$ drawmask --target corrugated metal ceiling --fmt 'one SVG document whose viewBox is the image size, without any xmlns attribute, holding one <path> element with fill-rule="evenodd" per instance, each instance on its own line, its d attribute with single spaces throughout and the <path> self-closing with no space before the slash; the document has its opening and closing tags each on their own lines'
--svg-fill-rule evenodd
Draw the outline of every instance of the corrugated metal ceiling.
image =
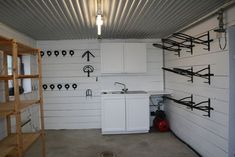
<svg viewBox="0 0 235 157">
<path fill-rule="evenodd" d="M 102 0 L 102 8 L 104 19 L 104 24 L 102 28 L 102 38 L 106 39 L 111 38 L 161 38 L 166 36 L 189 24 L 221 6 L 225 3 L 225 0 Z M 40 40 L 65 39 L 88 39 L 97 38 L 95 20 L 97 7 L 96 0 L 0 0 L 0 21 L 5 24 L 21 32 L 26 34 L 35 39 Z"/>
</svg>

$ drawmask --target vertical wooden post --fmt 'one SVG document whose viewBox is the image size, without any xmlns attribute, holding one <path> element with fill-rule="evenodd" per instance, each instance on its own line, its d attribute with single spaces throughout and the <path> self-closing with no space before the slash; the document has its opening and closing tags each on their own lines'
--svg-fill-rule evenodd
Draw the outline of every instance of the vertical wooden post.
<svg viewBox="0 0 235 157">
<path fill-rule="evenodd" d="M 45 157 L 45 139 L 44 124 L 44 115 L 43 102 L 43 98 L 42 83 L 42 63 L 41 58 L 40 51 L 39 48 L 37 52 L 38 64 L 38 73 L 39 77 L 38 82 L 38 89 L 40 100 L 40 116 L 41 124 L 40 122 L 41 126 L 41 143 L 42 153 L 42 157 Z"/>
<path fill-rule="evenodd" d="M 17 148 L 18 150 L 17 155 L 18 157 L 22 157 L 23 148 L 23 144 L 21 128 L 21 122 L 20 105 L 20 100 L 19 89 L 18 72 L 18 55 L 17 44 L 13 39 L 12 44 L 12 50 L 13 60 L 12 58 L 13 64 L 13 69 L 12 74 L 13 72 L 14 91 L 14 102 L 15 100 L 14 112 L 17 114 L 15 115 L 16 121 L 16 128 L 17 144 Z"/>
<path fill-rule="evenodd" d="M 7 59 L 7 55 L 4 51 L 3 56 L 3 65 L 4 69 L 3 67 L 4 71 L 3 69 L 3 75 L 8 75 L 8 66 Z M 5 101 L 8 102 L 9 102 L 9 91 L 8 80 L 4 80 L 5 95 Z"/>
<path fill-rule="evenodd" d="M 4 66 L 3 70 L 4 68 L 3 72 L 3 75 L 8 75 L 8 66 L 7 55 L 4 51 L 3 54 L 3 68 Z M 5 91 L 4 95 L 5 93 L 5 102 L 9 102 L 9 83 L 8 81 L 10 80 L 4 80 L 4 85 Z M 6 118 L 7 126 L 7 131 L 8 137 L 11 133 L 11 118 L 9 114 Z"/>
</svg>

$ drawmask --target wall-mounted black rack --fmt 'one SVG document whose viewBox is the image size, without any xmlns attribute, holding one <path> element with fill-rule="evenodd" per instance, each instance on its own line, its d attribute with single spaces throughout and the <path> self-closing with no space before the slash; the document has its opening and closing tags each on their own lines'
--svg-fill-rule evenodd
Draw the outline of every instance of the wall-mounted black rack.
<svg viewBox="0 0 235 157">
<path fill-rule="evenodd" d="M 193 67 L 192 67 L 188 69 L 174 68 L 173 69 L 165 68 L 163 67 L 162 69 L 167 71 L 175 73 L 181 75 L 185 76 L 190 78 L 191 79 L 187 81 L 194 83 L 193 82 Z"/>
<path fill-rule="evenodd" d="M 211 72 L 210 65 L 206 66 L 208 67 L 202 69 L 195 72 L 193 72 L 194 76 L 200 77 L 206 79 L 207 81 L 203 83 L 208 83 L 210 86 L 211 82 L 211 76 L 214 76 L 214 74 L 211 74 Z M 200 74 L 201 72 L 206 71 L 207 69 L 207 73 L 203 74 Z"/>
<path fill-rule="evenodd" d="M 174 46 L 167 46 L 163 44 L 155 43 L 154 42 L 153 46 L 159 48 L 164 49 L 170 51 L 178 52 L 178 53 L 182 50 L 178 47 L 179 48 L 174 48 Z"/>
<path fill-rule="evenodd" d="M 186 42 L 181 42 L 175 41 L 171 39 L 167 38 L 168 39 L 162 39 L 162 42 L 165 46 L 167 44 L 171 46 L 169 47 L 175 47 L 179 49 L 177 50 L 179 50 L 177 55 L 180 57 L 180 52 L 182 49 L 180 48 L 185 48 L 190 50 L 186 52 L 191 52 L 189 53 L 193 54 L 193 49 L 194 45 L 191 43 L 188 45 L 184 43 Z"/>
<path fill-rule="evenodd" d="M 171 51 L 177 52 L 177 54 L 180 58 L 180 53 L 182 49 L 183 48 L 190 49 L 186 52 L 190 52 L 192 56 L 193 52 L 193 48 L 195 45 L 193 44 L 201 44 L 207 46 L 207 47 L 203 49 L 210 51 L 210 44 L 213 40 L 214 39 L 210 39 L 210 34 L 208 30 L 208 32 L 198 37 L 194 37 L 183 33 L 176 33 L 172 34 L 169 38 L 163 39 L 162 40 L 162 44 L 156 43 L 153 44 L 153 46 L 166 50 Z M 177 39 L 177 41 L 172 39 L 173 38 Z"/>
<path fill-rule="evenodd" d="M 185 42 L 190 42 L 191 44 L 195 43 L 196 44 L 201 44 L 206 46 L 208 47 L 203 49 L 210 51 L 210 44 L 213 40 L 214 39 L 210 39 L 210 35 L 209 31 L 205 33 L 198 37 L 194 37 L 183 33 L 174 33 L 173 32 L 172 37 L 182 40 L 183 44 Z"/>
<path fill-rule="evenodd" d="M 190 79 L 190 80 L 188 81 L 193 82 L 193 76 L 199 77 L 207 80 L 207 81 L 203 83 L 208 83 L 210 86 L 211 82 L 211 76 L 214 76 L 214 74 L 211 74 L 211 72 L 210 65 L 207 66 L 207 67 L 197 71 L 193 72 L 193 67 L 189 68 L 189 69 L 173 68 L 174 69 L 164 68 L 164 67 L 161 69 L 168 71 L 181 75 L 191 78 Z M 206 71 L 207 69 L 207 73 L 203 74 L 201 74 L 201 72 Z"/>
<path fill-rule="evenodd" d="M 173 51 L 178 53 L 177 54 L 180 58 L 180 53 L 182 49 L 182 48 L 186 48 L 191 50 L 187 52 L 191 52 L 192 55 L 193 51 L 193 47 L 194 45 L 192 44 L 188 45 L 183 42 L 179 42 L 172 40 L 168 38 L 166 39 L 162 39 L 162 44 L 158 44 L 158 43 L 153 44 L 153 46 L 164 49 L 169 51 Z"/>
<path fill-rule="evenodd" d="M 198 103 L 193 102 L 193 96 L 191 93 L 191 96 L 183 98 L 178 100 L 171 97 L 165 96 L 163 96 L 163 98 L 171 100 L 179 104 L 186 106 L 192 110 L 195 109 L 203 111 L 207 113 L 206 115 L 202 115 L 204 116 L 208 116 L 209 118 L 211 114 L 211 110 L 214 110 L 211 106 L 210 98 L 209 97 L 207 101 L 203 101 Z M 208 104 L 203 106 L 202 105 L 202 104 Z"/>
</svg>

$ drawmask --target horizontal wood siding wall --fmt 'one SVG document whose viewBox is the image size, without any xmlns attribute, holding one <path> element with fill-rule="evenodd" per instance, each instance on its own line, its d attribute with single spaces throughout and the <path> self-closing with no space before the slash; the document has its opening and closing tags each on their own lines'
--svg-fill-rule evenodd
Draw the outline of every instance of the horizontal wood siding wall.
<svg viewBox="0 0 235 157">
<path fill-rule="evenodd" d="M 49 89 L 44 90 L 45 116 L 45 125 L 46 129 L 78 129 L 101 128 L 101 90 L 120 90 L 120 87 L 114 86 L 115 81 L 126 83 L 129 90 L 163 90 L 163 74 L 161 69 L 163 62 L 162 50 L 153 48 L 151 44 L 147 44 L 148 68 L 148 72 L 143 74 L 125 74 L 105 75 L 101 75 L 100 69 L 101 65 L 100 50 L 100 42 L 96 40 L 67 40 L 63 41 L 38 41 L 38 47 L 42 49 L 45 53 L 42 60 L 43 62 L 43 84 L 47 84 L 49 87 L 52 83 L 56 86 L 54 90 Z M 94 71 L 89 78 L 87 74 L 82 71 L 83 67 L 88 64 L 94 66 Z M 94 54 L 95 58 L 90 57 L 90 62 L 86 62 L 86 58 L 82 58 L 82 54 L 88 50 Z M 68 54 L 62 57 L 61 50 L 74 50 L 75 53 L 72 57 Z M 79 86 L 75 90 L 71 87 L 67 91 L 64 87 L 65 83 L 71 85 L 75 83 Z M 93 95 L 92 97 L 86 97 L 86 90 L 91 88 Z M 58 50 L 60 54 L 56 57 L 54 54 L 54 50 Z M 60 83 L 63 87 L 60 91 L 57 87 Z M 52 51 L 52 55 L 48 56 L 46 51 Z M 106 42 L 115 42 L 110 40 Z"/>
<path fill-rule="evenodd" d="M 194 83 L 187 82 L 189 78 L 165 71 L 165 88 L 172 92 L 172 98 L 179 99 L 189 96 L 193 93 L 193 98 L 196 103 L 210 99 L 211 101 L 211 105 L 214 109 L 211 113 L 211 117 L 202 116 L 207 113 L 197 110 L 192 111 L 186 107 L 168 100 L 166 102 L 165 109 L 170 122 L 170 126 L 173 132 L 197 151 L 203 156 L 208 157 L 224 157 L 228 156 L 228 127 L 229 121 L 228 117 L 229 109 L 229 55 L 228 44 L 225 50 L 220 50 L 219 46 L 219 42 L 213 29 L 217 27 L 218 23 L 216 17 L 212 17 L 212 18 L 186 31 L 185 33 L 190 35 L 197 36 L 210 30 L 211 39 L 215 40 L 211 43 L 211 50 L 209 51 L 202 49 L 206 46 L 196 45 L 193 49 L 193 55 L 184 51 L 181 53 L 181 57 L 176 56 L 173 52 L 166 51 L 164 57 L 165 63 L 165 67 L 170 68 L 190 68 L 192 65 L 195 71 L 202 69 L 210 65 L 211 67 L 211 71 L 215 76 L 211 76 L 211 85 L 204 83 L 205 79 L 194 77 Z M 235 18 L 231 13 L 235 14 L 235 8 L 232 8 L 225 13 L 227 21 L 227 25 L 231 25 L 234 24 Z M 222 46 L 224 43 L 224 37 L 222 40 Z"/>
</svg>

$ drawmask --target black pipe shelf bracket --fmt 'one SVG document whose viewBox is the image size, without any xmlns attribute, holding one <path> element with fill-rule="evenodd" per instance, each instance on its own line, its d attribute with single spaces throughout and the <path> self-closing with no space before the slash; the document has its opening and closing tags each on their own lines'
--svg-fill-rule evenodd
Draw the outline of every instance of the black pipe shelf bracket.
<svg viewBox="0 0 235 157">
<path fill-rule="evenodd" d="M 180 40 L 184 43 L 186 42 L 190 42 L 192 44 L 199 44 L 204 45 L 207 47 L 202 49 L 210 51 L 211 45 L 210 47 L 210 43 L 214 40 L 212 39 L 210 39 L 210 35 L 209 31 L 205 33 L 198 37 L 194 37 L 183 33 L 173 33 L 172 36 L 173 37 Z"/>
<path fill-rule="evenodd" d="M 163 96 L 163 99 L 168 99 L 173 101 L 177 103 L 191 108 L 192 104 L 194 103 L 193 100 L 193 95 L 190 96 L 186 97 L 185 97 L 181 99 L 178 100 L 168 96 Z"/>
<path fill-rule="evenodd" d="M 190 108 L 193 112 L 193 109 L 199 110 L 208 113 L 205 115 L 202 116 L 206 116 L 210 117 L 211 115 L 211 110 L 213 110 L 215 109 L 211 107 L 211 102 L 209 97 L 207 101 L 203 101 L 198 103 L 196 103 L 193 101 L 193 97 L 192 93 L 191 96 L 183 98 L 178 100 L 171 97 L 165 96 L 163 96 L 163 98 L 171 100 L 177 103 L 183 105 L 188 107 L 186 108 Z M 208 105 L 203 105 L 202 107 L 202 104 L 206 104 Z"/>
<path fill-rule="evenodd" d="M 207 80 L 207 81 L 203 83 L 208 83 L 210 86 L 211 82 L 211 76 L 214 76 L 214 74 L 211 74 L 211 72 L 210 65 L 206 66 L 208 67 L 202 69 L 195 72 L 193 72 L 193 67 L 189 68 L 189 69 L 173 68 L 174 69 L 165 68 L 163 67 L 162 69 L 167 71 L 175 73 L 181 75 L 185 76 L 190 78 L 191 79 L 187 81 L 194 83 L 193 82 L 193 76 L 199 77 Z M 201 74 L 201 72 L 206 71 L 207 69 L 207 73 L 203 74 Z"/>
<path fill-rule="evenodd" d="M 213 76 L 215 75 L 211 73 L 211 69 L 209 64 L 207 67 L 202 69 L 195 72 L 193 72 L 194 76 L 200 77 L 207 80 L 206 82 L 203 83 L 208 83 L 210 86 L 211 82 L 211 76 Z M 200 74 L 201 72 L 206 71 L 207 69 L 207 73 L 205 74 Z"/>
<path fill-rule="evenodd" d="M 167 38 L 166 39 L 162 39 L 162 44 L 158 44 L 158 43 L 153 44 L 153 46 L 163 49 L 170 51 L 178 52 L 177 53 L 178 57 L 180 57 L 180 53 L 182 49 L 182 48 L 186 48 L 190 50 L 191 51 L 186 51 L 189 52 L 192 54 L 193 54 L 193 46 L 195 46 L 191 43 L 190 45 L 183 43 L 185 42 L 180 42 Z"/>
<path fill-rule="evenodd" d="M 190 44 L 186 44 L 183 40 L 183 42 L 179 42 L 168 38 L 166 39 L 162 39 L 162 42 L 165 46 L 166 44 L 173 48 L 177 49 L 178 54 L 175 54 L 179 56 L 177 57 L 180 57 L 180 53 L 182 49 L 180 48 L 185 48 L 190 50 L 186 51 L 191 53 L 192 56 L 193 52 L 193 50 L 194 44 L 193 46 L 192 41 Z"/>
<path fill-rule="evenodd" d="M 191 78 L 187 81 L 189 82 L 192 82 L 193 84 L 193 67 L 188 68 L 188 69 L 174 68 L 173 69 L 165 68 L 163 67 L 162 69 L 166 71 L 172 72 L 180 75 L 185 76 Z"/>
<path fill-rule="evenodd" d="M 192 56 L 193 52 L 193 47 L 195 47 L 195 44 L 199 44 L 204 45 L 207 47 L 202 49 L 204 49 L 210 51 L 211 46 L 210 44 L 213 40 L 214 39 L 210 39 L 210 35 L 209 31 L 198 37 L 194 37 L 183 33 L 174 33 L 169 37 L 165 39 L 162 39 L 162 44 L 158 43 L 154 43 L 153 46 L 166 50 L 171 51 L 177 52 L 178 57 L 180 57 L 180 55 L 182 48 L 190 49 L 185 52 L 190 52 Z"/>
<path fill-rule="evenodd" d="M 167 46 L 163 44 L 155 43 L 152 45 L 154 46 L 165 50 L 172 51 L 179 53 L 181 49 L 172 47 L 173 46 Z"/>
</svg>

